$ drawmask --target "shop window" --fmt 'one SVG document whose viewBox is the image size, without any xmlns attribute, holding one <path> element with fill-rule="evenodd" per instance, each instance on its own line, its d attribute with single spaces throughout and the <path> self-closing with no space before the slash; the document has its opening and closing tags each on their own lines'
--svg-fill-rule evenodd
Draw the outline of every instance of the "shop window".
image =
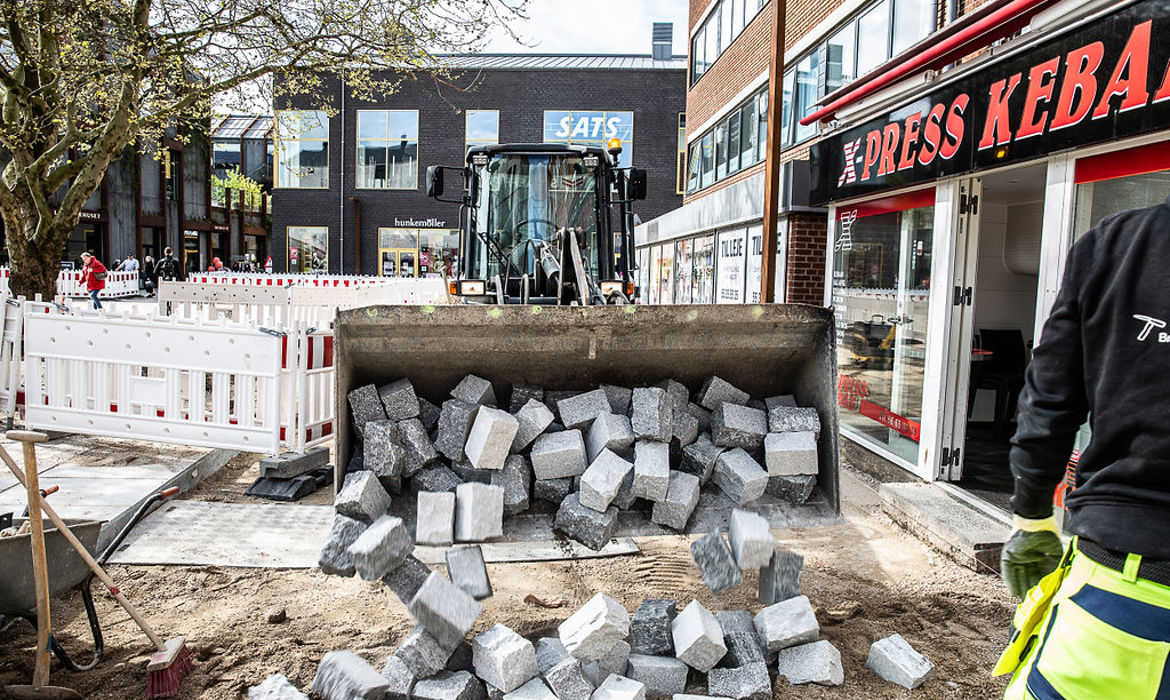
<svg viewBox="0 0 1170 700">
<path fill-rule="evenodd" d="M 276 186 L 284 188 L 306 188 L 323 189 L 328 187 L 328 118 L 323 111 L 306 111 L 284 110 L 276 113 L 277 135 L 277 161 Z"/>
<path fill-rule="evenodd" d="M 465 152 L 475 146 L 499 144 L 499 110 L 467 110 L 465 114 Z"/>
<path fill-rule="evenodd" d="M 634 141 L 634 117 L 632 111 L 581 111 L 549 110 L 544 112 L 543 134 L 545 143 L 560 143 L 591 146 L 605 148 L 609 140 L 616 137 L 622 141 L 622 151 L 619 157 L 619 167 L 630 167 L 633 163 Z"/>
<path fill-rule="evenodd" d="M 288 272 L 321 274 L 328 272 L 328 227 L 306 226 L 291 226 L 287 228 L 288 250 Z"/>
<path fill-rule="evenodd" d="M 688 240 L 676 241 L 675 290 L 674 303 L 681 304 L 688 304 L 692 302 L 691 295 L 692 264 L 691 255 L 691 248 L 692 242 Z"/>
<path fill-rule="evenodd" d="M 418 276 L 431 278 L 440 277 L 444 275 L 453 276 L 457 264 L 459 249 L 459 230 L 433 230 L 421 229 L 419 236 Z"/>
<path fill-rule="evenodd" d="M 1170 142 L 1163 142 L 1082 159 L 1077 162 L 1075 199 L 1074 236 L 1078 238 L 1107 217 L 1128 210 L 1148 207 L 1165 202 L 1170 198 Z"/>
<path fill-rule="evenodd" d="M 714 236 L 709 235 L 697 238 L 692 243 L 691 257 L 692 263 L 691 284 L 690 303 L 705 304 L 713 303 L 714 277 L 714 255 L 715 249 Z"/>
<path fill-rule="evenodd" d="M 417 188 L 418 159 L 418 110 L 359 110 L 357 114 L 358 142 L 356 152 L 356 187 L 370 189 L 392 189 L 413 190 Z"/>
<path fill-rule="evenodd" d="M 684 193 L 684 188 L 688 187 L 687 162 L 686 123 L 685 113 L 678 113 L 677 147 L 676 194 L 680 195 Z"/>
<path fill-rule="evenodd" d="M 924 380 L 924 365 L 928 350 L 927 323 L 931 300 L 931 271 L 933 232 L 933 189 L 918 193 L 839 208 L 834 229 L 833 266 L 833 301 L 837 320 L 838 376 L 838 399 L 842 429 L 855 438 L 879 446 L 914 464 L 917 460 Z"/>
<path fill-rule="evenodd" d="M 661 304 L 661 268 L 662 246 L 654 246 L 650 251 L 649 274 L 649 281 L 647 287 L 647 296 L 649 304 Z"/>
<path fill-rule="evenodd" d="M 674 273 L 675 247 L 673 243 L 668 243 L 661 246 L 661 255 L 659 261 L 659 281 L 661 289 L 661 293 L 660 303 L 665 304 L 670 304 L 674 303 Z"/>
</svg>

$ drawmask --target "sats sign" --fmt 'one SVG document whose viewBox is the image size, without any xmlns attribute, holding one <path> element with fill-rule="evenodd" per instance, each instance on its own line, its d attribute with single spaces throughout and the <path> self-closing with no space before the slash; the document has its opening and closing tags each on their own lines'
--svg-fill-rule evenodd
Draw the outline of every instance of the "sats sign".
<svg viewBox="0 0 1170 700">
<path fill-rule="evenodd" d="M 820 203 L 995 165 L 1043 156 L 1054 151 L 1170 127 L 1170 41 L 1170 4 L 1164 0 L 1147 0 L 982 70 L 884 116 L 819 142 L 812 151 L 813 199 Z"/>
</svg>

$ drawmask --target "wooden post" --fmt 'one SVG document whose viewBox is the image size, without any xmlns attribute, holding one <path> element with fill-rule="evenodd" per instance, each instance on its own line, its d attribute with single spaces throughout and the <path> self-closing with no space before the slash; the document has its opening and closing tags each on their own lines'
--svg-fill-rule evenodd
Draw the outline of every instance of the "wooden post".
<svg viewBox="0 0 1170 700">
<path fill-rule="evenodd" d="M 777 220 L 780 208 L 780 160 L 783 138 L 781 121 L 782 109 L 785 55 L 786 11 L 786 0 L 772 0 L 774 5 L 772 35 L 773 39 L 769 80 L 764 202 L 763 211 L 763 229 L 760 300 L 763 304 L 775 302 L 777 239 Z"/>
<path fill-rule="evenodd" d="M 37 608 L 37 638 L 33 682 L 34 687 L 48 686 L 50 678 L 50 662 L 48 646 L 51 627 L 49 600 L 49 587 L 36 458 L 35 444 L 46 440 L 47 436 L 41 433 L 25 431 L 8 431 L 7 438 L 22 442 L 24 463 L 26 474 L 26 487 L 30 529 L 30 538 Z"/>
</svg>

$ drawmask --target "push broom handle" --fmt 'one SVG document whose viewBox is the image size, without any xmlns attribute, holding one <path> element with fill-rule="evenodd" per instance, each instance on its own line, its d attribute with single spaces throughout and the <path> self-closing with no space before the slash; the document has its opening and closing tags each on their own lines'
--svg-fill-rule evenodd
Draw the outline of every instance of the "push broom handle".
<svg viewBox="0 0 1170 700">
<path fill-rule="evenodd" d="M 113 596 L 142 630 L 159 652 L 167 650 L 164 643 L 125 597 L 115 583 L 106 573 L 49 504 L 39 498 L 39 493 L 35 493 L 37 503 L 92 571 L 109 590 Z M 0 457 L 20 482 L 27 486 L 28 482 L 23 472 L 6 450 L 0 445 Z M 25 452 L 34 448 L 32 443 L 25 442 Z M 17 431 L 10 431 L 10 436 Z M 30 501 L 30 517 L 32 512 Z"/>
</svg>

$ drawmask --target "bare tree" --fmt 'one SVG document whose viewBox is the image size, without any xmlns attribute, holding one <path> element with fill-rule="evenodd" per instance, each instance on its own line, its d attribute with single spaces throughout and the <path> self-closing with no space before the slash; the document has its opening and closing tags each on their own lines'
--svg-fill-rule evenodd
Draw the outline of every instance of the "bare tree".
<svg viewBox="0 0 1170 700">
<path fill-rule="evenodd" d="M 178 124 L 206 123 L 213 96 L 246 88 L 279 73 L 281 89 L 290 94 L 309 92 L 329 77 L 342 77 L 355 95 L 369 97 L 394 88 L 378 69 L 435 67 L 437 53 L 473 51 L 482 46 L 489 31 L 523 17 L 527 0 L 0 0 L 0 176 L 0 207 L 12 268 L 10 284 L 14 294 L 53 296 L 60 258 L 86 200 L 97 190 L 110 163 L 136 144 L 155 144 Z"/>
</svg>

